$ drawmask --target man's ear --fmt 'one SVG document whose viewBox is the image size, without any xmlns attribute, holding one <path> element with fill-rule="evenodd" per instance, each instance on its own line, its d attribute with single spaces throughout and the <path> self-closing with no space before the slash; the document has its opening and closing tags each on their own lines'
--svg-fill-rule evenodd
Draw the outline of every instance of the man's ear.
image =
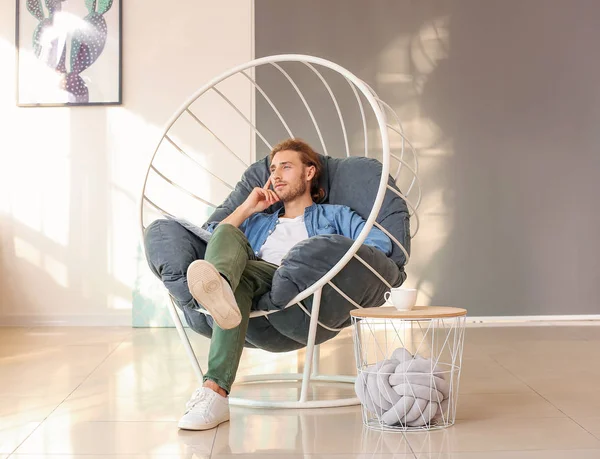
<svg viewBox="0 0 600 459">
<path fill-rule="evenodd" d="M 308 166 L 307 171 L 306 177 L 307 181 L 311 181 L 314 177 L 316 172 L 316 170 L 315 166 Z"/>
</svg>

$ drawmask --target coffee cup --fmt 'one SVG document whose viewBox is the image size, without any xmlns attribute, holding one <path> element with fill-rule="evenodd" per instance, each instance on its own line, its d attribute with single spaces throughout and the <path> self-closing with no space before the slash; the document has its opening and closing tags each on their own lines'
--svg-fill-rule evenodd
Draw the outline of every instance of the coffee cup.
<svg viewBox="0 0 600 459">
<path fill-rule="evenodd" d="M 408 311 L 412 310 L 416 303 L 417 293 L 417 289 L 400 287 L 398 288 L 392 288 L 391 291 L 386 292 L 384 296 L 386 302 L 390 303 L 398 310 L 404 311 Z"/>
</svg>

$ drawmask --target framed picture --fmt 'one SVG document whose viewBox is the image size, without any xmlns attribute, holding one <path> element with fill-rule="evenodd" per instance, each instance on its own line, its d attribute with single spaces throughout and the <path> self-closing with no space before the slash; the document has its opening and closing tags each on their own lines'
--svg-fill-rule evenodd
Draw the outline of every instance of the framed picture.
<svg viewBox="0 0 600 459">
<path fill-rule="evenodd" d="M 122 102 L 121 80 L 122 54 L 121 36 L 122 32 L 122 0 L 16 0 L 17 97 L 17 106 L 35 106 L 118 105 Z"/>
</svg>

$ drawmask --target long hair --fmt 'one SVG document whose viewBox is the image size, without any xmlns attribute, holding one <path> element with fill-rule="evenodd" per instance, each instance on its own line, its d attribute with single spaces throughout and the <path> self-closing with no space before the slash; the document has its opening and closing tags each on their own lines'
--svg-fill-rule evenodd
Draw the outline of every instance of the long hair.
<svg viewBox="0 0 600 459">
<path fill-rule="evenodd" d="M 319 202 L 326 195 L 323 189 L 319 187 L 319 180 L 322 170 L 321 162 L 318 155 L 308 143 L 296 138 L 291 138 L 281 142 L 274 147 L 273 148 L 270 154 L 271 163 L 276 153 L 282 151 L 289 150 L 298 152 L 302 163 L 306 166 L 315 166 L 315 174 L 311 181 L 311 196 L 314 202 Z"/>
</svg>

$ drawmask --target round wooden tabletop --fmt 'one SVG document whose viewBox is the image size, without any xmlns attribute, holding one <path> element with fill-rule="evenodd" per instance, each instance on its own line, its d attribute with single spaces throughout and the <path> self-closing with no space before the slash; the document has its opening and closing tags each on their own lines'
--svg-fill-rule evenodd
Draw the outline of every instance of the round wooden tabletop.
<svg viewBox="0 0 600 459">
<path fill-rule="evenodd" d="M 363 318 L 402 319 L 427 319 L 444 318 L 466 316 L 467 310 L 462 308 L 434 306 L 415 306 L 411 311 L 400 311 L 392 306 L 385 306 L 381 307 L 377 307 L 357 309 L 350 311 L 350 315 L 354 317 Z"/>
</svg>

